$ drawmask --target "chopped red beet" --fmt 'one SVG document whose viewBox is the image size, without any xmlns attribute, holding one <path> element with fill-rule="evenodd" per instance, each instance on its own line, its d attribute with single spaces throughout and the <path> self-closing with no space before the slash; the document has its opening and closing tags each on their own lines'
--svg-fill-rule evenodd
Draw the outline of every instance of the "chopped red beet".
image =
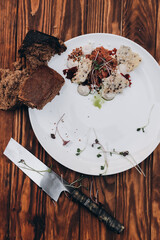
<svg viewBox="0 0 160 240">
<path fill-rule="evenodd" d="M 132 82 L 131 83 L 131 78 L 129 74 L 125 74 L 125 75 L 121 73 L 122 76 L 126 78 L 129 82 L 129 88 L 131 86 Z"/>
<path fill-rule="evenodd" d="M 73 68 L 65 69 L 63 70 L 63 74 L 66 75 L 66 78 L 71 80 L 77 71 L 79 69 L 76 67 L 71 67 Z"/>
<path fill-rule="evenodd" d="M 115 55 L 117 51 L 117 49 L 115 48 L 109 51 L 109 55 Z"/>
</svg>

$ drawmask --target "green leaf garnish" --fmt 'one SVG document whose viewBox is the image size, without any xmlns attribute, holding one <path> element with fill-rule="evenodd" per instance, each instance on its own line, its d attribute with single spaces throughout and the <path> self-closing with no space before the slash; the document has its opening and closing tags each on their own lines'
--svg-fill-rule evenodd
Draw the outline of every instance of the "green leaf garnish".
<svg viewBox="0 0 160 240">
<path fill-rule="evenodd" d="M 81 151 L 81 149 L 79 148 L 77 148 L 77 152 L 80 153 Z"/>
<path fill-rule="evenodd" d="M 138 131 L 140 131 L 145 132 L 145 128 L 148 127 L 148 126 L 150 122 L 151 114 L 154 106 L 153 104 L 149 113 L 148 121 L 147 121 L 146 125 L 143 126 L 136 129 Z"/>
<path fill-rule="evenodd" d="M 101 170 L 104 170 L 104 166 L 101 166 Z"/>
<path fill-rule="evenodd" d="M 97 154 L 97 156 L 98 158 L 102 156 L 101 154 Z"/>
</svg>

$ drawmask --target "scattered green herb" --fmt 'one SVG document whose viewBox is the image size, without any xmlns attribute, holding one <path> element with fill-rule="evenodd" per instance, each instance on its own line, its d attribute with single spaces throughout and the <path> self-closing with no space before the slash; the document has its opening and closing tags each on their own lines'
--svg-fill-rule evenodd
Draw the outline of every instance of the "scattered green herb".
<svg viewBox="0 0 160 240">
<path fill-rule="evenodd" d="M 87 133 L 87 139 L 85 145 L 83 149 L 77 148 L 75 155 L 78 156 L 84 151 L 85 151 L 86 148 L 88 143 L 90 132 L 91 129 L 89 129 L 89 131 Z"/>
<path fill-rule="evenodd" d="M 22 167 L 21 165 L 21 168 L 32 171 L 36 172 L 41 175 L 43 176 L 43 174 L 41 173 L 46 172 L 51 173 L 52 172 L 51 168 L 49 168 L 46 170 L 37 170 L 28 165 L 25 161 L 26 160 L 21 159 L 18 163 L 20 163 L 24 165 L 26 167 Z"/>
<path fill-rule="evenodd" d="M 129 155 L 129 151 L 125 151 L 123 152 L 119 152 L 119 155 L 125 156 L 124 157 Z"/>
<path fill-rule="evenodd" d="M 104 170 L 105 166 L 101 166 L 101 170 Z"/>
<path fill-rule="evenodd" d="M 77 189 L 81 187 L 86 188 L 84 189 L 88 190 L 88 187 L 85 186 L 81 183 L 82 181 L 85 177 L 82 175 L 80 177 L 68 185 L 66 185 L 65 183 L 66 188 L 68 186 L 68 187 L 72 187 Z M 79 185 L 76 184 L 79 183 Z M 63 182 L 63 179 L 62 180 Z"/>
<path fill-rule="evenodd" d="M 141 131 L 142 129 L 142 132 L 145 132 L 145 128 L 148 126 L 146 124 L 146 126 L 139 128 L 137 128 L 137 131 Z"/>
<path fill-rule="evenodd" d="M 98 64 L 97 61 L 93 61 L 93 69 L 96 70 L 100 70 L 100 69 L 102 65 Z"/>
<path fill-rule="evenodd" d="M 76 156 L 78 156 L 82 153 L 84 149 L 82 150 L 79 148 L 77 148 Z"/>
<path fill-rule="evenodd" d="M 107 152 L 110 154 L 111 157 L 113 154 L 119 155 L 125 157 L 125 159 L 127 159 L 135 168 L 141 175 L 142 173 L 144 177 L 145 175 L 145 174 L 141 168 L 137 163 L 133 157 L 129 152 L 130 151 L 123 151 L 119 152 L 114 149 L 113 149 L 112 153 L 111 151 Z M 134 165 L 135 164 L 137 165 Z"/>
<path fill-rule="evenodd" d="M 105 168 L 102 169 L 102 165 L 101 167 L 101 170 L 103 170 L 105 170 L 103 174 L 105 174 L 107 172 L 108 166 L 107 153 L 106 155 L 107 152 L 104 147 L 100 142 L 98 139 L 97 135 L 95 131 L 95 129 L 93 129 L 94 133 L 96 137 L 95 141 L 92 145 L 93 148 L 96 144 L 97 145 L 99 146 L 97 148 L 101 149 L 103 155 L 104 160 L 104 166 L 103 167 Z M 97 157 L 101 157 L 102 155 L 100 154 L 98 154 Z"/>
<path fill-rule="evenodd" d="M 147 121 L 146 125 L 143 126 L 136 129 L 138 131 L 146 132 L 145 131 L 146 127 L 149 125 L 150 121 L 151 115 L 154 105 L 153 104 L 149 113 L 148 121 Z"/>
<path fill-rule="evenodd" d="M 102 155 L 101 154 L 97 154 L 97 156 L 99 159 Z"/>
</svg>

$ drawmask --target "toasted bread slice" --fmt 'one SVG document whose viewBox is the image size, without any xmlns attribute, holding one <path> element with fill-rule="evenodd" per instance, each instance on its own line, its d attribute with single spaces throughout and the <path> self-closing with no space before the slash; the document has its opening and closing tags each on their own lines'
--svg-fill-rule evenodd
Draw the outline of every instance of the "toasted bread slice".
<svg viewBox="0 0 160 240">
<path fill-rule="evenodd" d="M 30 77 L 25 80 L 21 86 L 20 89 L 18 97 L 21 102 L 30 107 L 33 108 L 41 109 L 57 95 L 58 95 L 60 90 L 62 87 L 64 83 L 64 78 L 58 73 L 54 70 L 48 67 L 43 65 L 38 68 L 32 73 Z"/>
</svg>

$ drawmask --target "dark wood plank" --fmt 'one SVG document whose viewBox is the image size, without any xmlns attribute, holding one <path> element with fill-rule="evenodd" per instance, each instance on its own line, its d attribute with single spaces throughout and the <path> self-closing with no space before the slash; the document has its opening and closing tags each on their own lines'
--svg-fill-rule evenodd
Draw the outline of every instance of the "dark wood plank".
<svg viewBox="0 0 160 240">
<path fill-rule="evenodd" d="M 88 6 L 87 25 L 87 32 L 103 32 L 121 35 L 121 20 L 122 14 L 121 16 L 122 10 L 121 12 L 122 5 L 122 1 L 118 0 L 117 2 L 116 0 L 112 1 L 108 0 L 109 1 L 104 1 L 100 0 L 96 1 L 92 0 L 93 1 L 88 1 Z M 92 12 L 91 10 L 92 8 Z"/>
<path fill-rule="evenodd" d="M 151 195 L 152 173 L 152 155 L 140 165 L 146 174 L 145 178 L 137 173 L 135 169 L 133 169 L 117 176 L 117 206 L 121 205 L 123 212 L 124 225 L 127 227 L 123 234 L 119 236 L 115 239 L 151 239 L 151 215 L 150 217 L 151 211 Z M 156 11 L 157 4 L 156 1 L 137 1 L 131 1 L 123 0 L 123 7 L 122 30 L 123 36 L 128 38 L 139 44 L 152 54 L 154 56 L 155 51 L 156 35 L 156 22 L 157 18 Z M 116 211 L 116 216 L 118 216 L 119 212 L 120 211 Z"/>
<path fill-rule="evenodd" d="M 3 152 L 9 140 L 12 135 L 13 119 L 13 111 L 7 112 L 0 110 L 0 187 L 0 224 L 0 239 L 7 239 L 9 235 L 9 229 L 10 207 L 10 184 L 11 178 L 10 174 L 11 170 L 11 165 L 9 161 L 4 157 Z M 0 68 L 6 68 L 11 67 L 12 63 L 15 59 L 16 34 L 17 14 L 17 0 L 11 1 L 1 1 L 0 4 Z"/>
<path fill-rule="evenodd" d="M 123 221 L 126 229 L 122 235 L 118 236 L 117 240 L 118 239 L 128 239 L 129 237 L 132 239 L 150 239 L 150 212 L 151 194 L 150 190 L 151 186 L 151 170 L 153 169 L 148 166 L 152 163 L 152 158 L 148 159 L 140 166 L 146 174 L 146 177 L 141 175 L 134 169 L 130 170 L 125 173 L 119 175 L 119 178 L 117 175 L 117 205 L 123 209 L 123 216 L 121 213 L 121 218 L 123 217 Z M 116 210 L 116 215 L 120 212 Z"/>
<path fill-rule="evenodd" d="M 150 209 L 151 207 L 151 239 L 155 240 L 159 238 L 160 234 L 160 222 L 159 218 L 160 214 L 160 200 L 159 202 L 160 196 L 159 190 L 160 188 L 160 167 L 159 163 L 160 153 L 160 145 L 159 145 L 154 152 L 153 157 L 152 170 L 153 168 L 152 175 L 151 196 L 151 200 L 152 198 Z M 157 19 L 156 24 L 157 22 L 156 40 L 155 57 L 158 63 L 160 64 L 160 55 L 159 51 L 160 47 L 160 1 L 158 0 L 157 3 L 158 4 L 157 9 Z"/>
<path fill-rule="evenodd" d="M 64 239 L 64 235 L 68 239 L 79 239 L 79 222 L 77 218 L 79 219 L 79 206 L 71 201 L 63 194 L 59 200 L 58 204 L 54 205 L 51 199 L 43 193 L 23 174 L 16 168 L 13 168 L 14 174 L 12 174 L 12 182 L 17 182 L 17 177 L 19 189 L 15 189 L 13 184 L 11 188 L 11 194 L 14 199 L 20 196 L 20 198 L 17 204 L 16 201 L 10 201 L 11 208 L 17 209 L 15 205 L 19 204 L 23 207 L 19 211 L 11 212 L 10 233 L 14 234 L 15 239 Z M 61 30 L 64 15 L 64 11 L 67 6 L 67 2 L 53 1 L 23 1 L 19 1 L 18 10 L 17 39 L 17 51 L 24 37 L 28 30 L 35 29 L 52 35 L 56 29 L 57 35 L 61 35 L 60 30 L 65 33 L 66 29 L 64 24 L 64 29 Z M 14 138 L 49 166 L 53 165 L 53 169 L 59 174 L 64 176 L 68 180 L 72 182 L 77 177 L 76 173 L 66 169 L 48 156 L 39 144 L 31 129 L 28 116 L 27 108 L 22 108 L 16 111 L 14 121 Z M 57 19 L 53 13 L 58 11 Z M 65 9 L 61 13 L 61 7 Z M 14 223 L 13 219 L 17 219 Z M 27 235 L 29 231 L 31 235 Z M 41 228 L 40 232 L 37 230 Z M 29 133 L 25 133 L 29 130 Z M 67 15 L 68 11 L 65 12 Z M 75 32 L 76 28 L 74 28 Z"/>
<path fill-rule="evenodd" d="M 160 213 L 160 200 L 159 202 L 160 196 L 159 190 L 160 184 L 160 168 L 159 164 L 160 150 L 160 146 L 154 151 L 153 164 L 152 180 L 151 193 L 151 198 L 152 200 L 150 208 L 151 208 L 151 239 L 155 240 L 159 238 L 160 232 L 160 223 L 159 219 Z"/>
<path fill-rule="evenodd" d="M 122 32 L 123 36 L 124 36 L 134 41 L 139 44 L 143 47 L 153 55 L 154 55 L 155 48 L 155 44 L 156 38 L 155 40 L 156 30 L 156 17 L 157 1 L 155 0 L 151 0 L 143 1 L 137 0 L 133 1 L 125 0 L 123 2 L 123 7 Z"/>
</svg>

